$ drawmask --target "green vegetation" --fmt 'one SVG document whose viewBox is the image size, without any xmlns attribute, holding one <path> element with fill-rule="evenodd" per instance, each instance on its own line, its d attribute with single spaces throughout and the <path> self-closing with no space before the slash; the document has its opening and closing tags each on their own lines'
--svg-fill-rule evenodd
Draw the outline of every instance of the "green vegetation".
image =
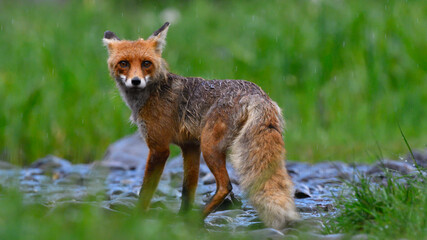
<svg viewBox="0 0 427 240">
<path fill-rule="evenodd" d="M 365 176 L 358 176 L 360 180 L 356 182 L 347 182 L 351 192 L 350 196 L 341 195 L 336 197 L 336 203 L 339 214 L 328 219 L 324 229 L 324 233 L 333 233 L 342 232 L 350 235 L 364 233 L 372 237 L 386 239 L 423 239 L 427 234 L 427 176 L 425 173 L 425 169 L 418 165 L 416 161 L 411 147 L 403 131 L 399 126 L 402 137 L 411 155 L 412 161 L 418 172 L 405 176 L 394 175 L 393 171 L 389 170 L 385 170 L 385 181 L 379 181 L 383 183 L 378 185 L 379 179 L 370 178 Z"/>
<path fill-rule="evenodd" d="M 0 239 L 38 239 L 51 240 L 62 239 L 66 240 L 83 239 L 107 239 L 185 239 L 234 239 L 238 237 L 242 240 L 242 236 L 234 236 L 224 233 L 209 232 L 202 227 L 199 216 L 179 216 L 175 213 L 164 210 L 146 214 L 127 215 L 105 210 L 87 203 L 69 203 L 53 209 L 37 204 L 23 204 L 22 196 L 16 192 L 6 192 L 2 191 L 0 195 Z"/>
<path fill-rule="evenodd" d="M 361 182 L 348 184 L 353 192 L 350 197 L 337 197 L 337 207 L 340 213 L 329 220 L 325 229 L 325 233 L 334 233 L 341 232 L 351 234 L 365 233 L 385 239 L 423 239 L 427 234 L 427 179 L 425 175 L 419 174 L 409 178 L 407 182 L 402 181 L 403 178 L 392 177 L 390 172 L 387 178 L 387 184 L 384 186 L 373 184 L 372 179 L 362 178 Z"/>
<path fill-rule="evenodd" d="M 246 79 L 257 83 L 283 108 L 287 124 L 286 142 L 289 158 L 304 161 L 334 160 L 369 161 L 375 158 L 370 155 L 377 147 L 377 141 L 388 156 L 396 158 L 396 154 L 405 152 L 405 145 L 401 141 L 397 125 L 398 121 L 415 148 L 424 147 L 427 141 L 427 113 L 425 105 L 427 101 L 427 60 L 427 3 L 423 1 L 277 1 L 180 1 L 141 2 L 137 1 L 7 1 L 0 1 L 0 158 L 19 164 L 26 164 L 50 153 L 78 162 L 86 162 L 101 158 L 107 146 L 115 140 L 136 130 L 128 122 L 129 111 L 120 98 L 108 73 L 106 62 L 107 55 L 101 40 L 104 30 L 115 31 L 119 37 L 130 39 L 148 36 L 165 21 L 165 16 L 179 15 L 170 28 L 165 56 L 173 72 L 188 76 L 201 76 L 207 78 L 225 78 Z"/>
</svg>

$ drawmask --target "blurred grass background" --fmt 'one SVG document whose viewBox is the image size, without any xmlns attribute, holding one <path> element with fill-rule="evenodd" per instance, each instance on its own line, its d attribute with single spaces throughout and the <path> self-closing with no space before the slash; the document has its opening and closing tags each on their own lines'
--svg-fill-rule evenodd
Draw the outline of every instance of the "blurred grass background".
<svg viewBox="0 0 427 240">
<path fill-rule="evenodd" d="M 0 2 L 0 158 L 17 164 L 27 164 L 38 158 L 51 153 L 75 162 L 87 162 L 101 158 L 108 145 L 119 138 L 136 130 L 127 120 L 130 112 L 122 101 L 108 73 L 106 62 L 107 54 L 101 42 L 104 30 L 111 30 L 121 38 L 132 39 L 147 37 L 167 20 L 172 22 L 168 36 L 168 44 L 164 54 L 172 72 L 187 76 L 200 76 L 208 79 L 217 78 L 245 79 L 257 83 L 282 107 L 287 123 L 285 139 L 289 159 L 312 162 L 324 160 L 373 161 L 379 146 L 387 157 L 396 158 L 407 151 L 398 129 L 398 121 L 413 148 L 424 148 L 427 142 L 427 1 L 407 1 L 342 1 L 338 0 L 244 1 L 97 1 L 93 0 L 71 1 L 17 1 L 5 0 Z"/>
</svg>

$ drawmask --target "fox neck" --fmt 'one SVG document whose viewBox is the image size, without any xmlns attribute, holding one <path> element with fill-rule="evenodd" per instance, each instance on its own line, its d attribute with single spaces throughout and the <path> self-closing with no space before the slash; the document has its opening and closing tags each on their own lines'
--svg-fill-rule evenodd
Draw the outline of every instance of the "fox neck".
<svg viewBox="0 0 427 240">
<path fill-rule="evenodd" d="M 130 88 L 125 86 L 121 79 L 116 79 L 116 84 L 123 99 L 126 104 L 132 111 L 131 120 L 134 124 L 138 122 L 138 114 L 145 104 L 150 97 L 152 97 L 168 84 L 167 77 L 164 79 L 157 79 L 148 85 L 144 88 Z"/>
<path fill-rule="evenodd" d="M 129 88 L 125 86 L 119 86 L 119 90 L 124 101 L 131 110 L 132 112 L 131 118 L 132 122 L 136 123 L 137 121 L 138 113 L 140 109 L 144 106 L 147 100 L 150 95 L 149 90 L 146 88 L 143 89 L 139 88 Z"/>
</svg>

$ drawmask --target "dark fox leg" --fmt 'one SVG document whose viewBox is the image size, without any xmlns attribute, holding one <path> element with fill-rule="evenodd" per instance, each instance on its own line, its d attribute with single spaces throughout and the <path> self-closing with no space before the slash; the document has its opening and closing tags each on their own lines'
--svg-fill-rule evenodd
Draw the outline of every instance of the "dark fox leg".
<svg viewBox="0 0 427 240">
<path fill-rule="evenodd" d="M 151 149 L 150 150 L 147 160 L 143 182 L 139 195 L 140 199 L 139 204 L 142 210 L 147 210 L 150 204 L 151 199 L 156 189 L 158 184 L 166 162 L 170 152 L 168 147 L 162 149 L 157 150 Z"/>
<path fill-rule="evenodd" d="M 210 201 L 205 207 L 203 211 L 203 217 L 206 217 L 210 213 L 216 209 L 223 201 L 227 195 L 231 192 L 232 186 L 228 174 L 226 167 L 226 151 L 221 147 L 227 128 L 225 123 L 217 120 L 218 121 L 213 120 L 207 123 L 202 132 L 201 147 L 204 159 L 207 165 L 214 176 L 216 180 L 217 189 L 215 194 Z"/>
<path fill-rule="evenodd" d="M 181 214 L 191 209 L 194 202 L 195 194 L 197 186 L 198 181 L 200 158 L 200 145 L 186 145 L 181 147 L 183 153 L 184 163 L 184 176 L 182 190 L 182 201 L 180 211 Z"/>
</svg>

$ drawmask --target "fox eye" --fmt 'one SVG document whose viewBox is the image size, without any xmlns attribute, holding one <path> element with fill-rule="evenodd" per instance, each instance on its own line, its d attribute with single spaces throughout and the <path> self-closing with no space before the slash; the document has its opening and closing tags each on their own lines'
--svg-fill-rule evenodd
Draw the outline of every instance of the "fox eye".
<svg viewBox="0 0 427 240">
<path fill-rule="evenodd" d="M 142 67 L 147 68 L 151 66 L 152 64 L 152 62 L 148 61 L 143 61 L 142 63 Z"/>
<path fill-rule="evenodd" d="M 129 67 L 129 62 L 127 61 L 120 61 L 119 64 L 120 67 L 125 68 Z"/>
</svg>

